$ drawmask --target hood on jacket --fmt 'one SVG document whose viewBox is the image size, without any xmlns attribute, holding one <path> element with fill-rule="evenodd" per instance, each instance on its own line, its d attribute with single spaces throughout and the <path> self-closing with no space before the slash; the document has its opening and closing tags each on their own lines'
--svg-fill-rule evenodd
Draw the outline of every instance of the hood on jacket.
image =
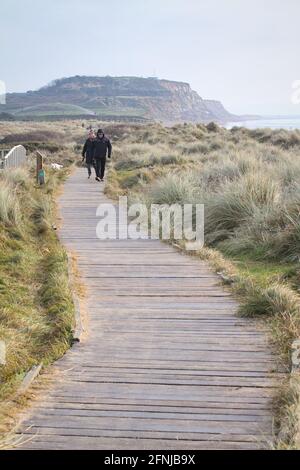
<svg viewBox="0 0 300 470">
<path fill-rule="evenodd" d="M 98 129 L 97 133 L 97 137 L 100 138 L 100 133 L 102 136 L 102 138 L 105 137 L 104 131 L 102 129 Z"/>
</svg>

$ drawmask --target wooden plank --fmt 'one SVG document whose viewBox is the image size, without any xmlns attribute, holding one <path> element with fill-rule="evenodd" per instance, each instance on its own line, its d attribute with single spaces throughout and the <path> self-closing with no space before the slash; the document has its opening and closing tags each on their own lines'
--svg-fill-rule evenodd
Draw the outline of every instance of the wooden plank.
<svg viewBox="0 0 300 470">
<path fill-rule="evenodd" d="M 188 440 L 178 439 L 177 436 L 172 436 L 169 440 L 165 439 L 162 442 L 161 438 L 151 439 L 136 437 L 131 438 L 118 436 L 116 438 L 103 436 L 95 437 L 92 434 L 87 437 L 83 436 L 79 436 L 70 432 L 69 434 L 58 435 L 38 435 L 30 439 L 27 434 L 23 438 L 24 443 L 23 448 L 30 450 L 62 450 L 70 449 L 70 442 L 72 442 L 72 449 L 75 450 L 122 450 L 126 449 L 139 450 L 153 449 L 164 450 L 183 450 L 181 449 L 202 450 L 214 449 L 223 450 L 253 450 L 267 447 L 267 442 L 261 442 L 242 440 L 245 436 L 241 436 L 241 441 L 218 441 L 216 438 L 214 441 L 208 440 L 203 435 L 203 440 Z M 215 435 L 206 435 L 212 439 Z M 55 434 L 58 430 L 54 430 Z"/>
<path fill-rule="evenodd" d="M 261 414 L 252 413 L 254 414 L 231 413 L 229 409 L 227 410 L 226 414 L 222 413 L 218 414 L 216 411 L 208 413 L 198 413 L 195 411 L 192 413 L 184 413 L 171 411 L 167 412 L 159 411 L 160 412 L 142 410 L 138 411 L 131 411 L 127 409 L 123 411 L 115 410 L 84 409 L 64 408 L 51 408 L 48 406 L 47 408 L 43 407 L 36 408 L 36 416 L 46 417 L 53 416 L 88 417 L 107 417 L 128 418 L 128 420 L 132 418 L 155 419 L 183 420 L 202 421 L 216 421 L 253 422 L 255 423 L 266 422 L 271 419 L 267 413 Z"/>
<path fill-rule="evenodd" d="M 126 417 L 119 417 L 69 416 L 56 415 L 54 416 L 40 415 L 36 412 L 34 420 L 24 420 L 23 425 L 24 428 L 33 425 L 40 428 L 46 427 L 65 428 L 108 430 L 135 431 L 137 432 L 141 430 L 166 432 L 170 431 L 178 433 L 184 432 L 197 433 L 219 433 L 223 434 L 226 440 L 226 434 L 243 434 L 254 435 L 266 433 L 270 428 L 271 422 L 256 422 L 222 421 L 216 421 L 168 419 L 157 418 L 153 419 Z"/>
<path fill-rule="evenodd" d="M 107 398 L 74 396 L 72 397 L 67 397 L 56 394 L 47 396 L 47 403 L 52 403 L 63 404 L 67 403 L 72 404 L 80 403 L 82 405 L 110 405 L 114 408 L 120 406 L 128 406 L 141 407 L 146 410 L 150 407 L 157 409 L 168 408 L 188 409 L 192 412 L 198 409 L 207 409 L 214 408 L 221 412 L 222 409 L 225 414 L 228 409 L 243 410 L 244 414 L 248 409 L 249 413 L 253 410 L 268 410 L 270 416 L 271 403 L 266 401 L 253 403 L 251 401 L 245 402 L 237 402 L 239 401 L 230 402 L 214 400 L 209 401 L 205 400 L 196 401 L 194 400 L 165 400 L 161 399 L 151 400 L 136 397 L 133 399 L 121 397 L 123 399 L 111 397 Z M 40 402 L 43 406 L 46 402 Z"/>
<path fill-rule="evenodd" d="M 269 377 L 260 378 L 248 377 L 235 377 L 231 376 L 227 377 L 219 376 L 184 376 L 172 375 L 171 377 L 167 375 L 151 374 L 144 375 L 138 374 L 112 374 L 94 375 L 82 373 L 71 380 L 83 383 L 118 383 L 161 384 L 186 385 L 197 385 L 201 386 L 205 385 L 247 387 L 255 387 L 259 388 L 266 387 L 275 387 L 278 382 L 278 377 L 271 378 Z"/>
<path fill-rule="evenodd" d="M 239 363 L 227 361 L 226 362 L 222 361 L 217 362 L 211 361 L 192 361 L 176 360 L 170 361 L 156 360 L 143 360 L 137 359 L 132 361 L 121 359 L 116 363 L 115 361 L 102 359 L 99 363 L 96 361 L 88 361 L 83 356 L 79 366 L 75 359 L 73 361 L 73 355 L 68 357 L 65 356 L 62 360 L 57 361 L 56 367 L 67 372 L 73 363 L 72 372 L 75 373 L 77 369 L 78 373 L 83 370 L 108 368 L 110 370 L 121 368 L 134 369 L 168 370 L 171 374 L 174 371 L 184 371 L 191 372 L 191 371 L 215 374 L 222 371 L 237 372 L 247 375 L 246 373 L 261 374 L 268 374 L 272 376 L 274 373 L 273 362 L 270 367 L 268 363 L 253 364 L 245 363 Z"/>
<path fill-rule="evenodd" d="M 158 413 L 163 413 L 167 414 L 171 417 L 175 416 L 179 414 L 191 415 L 195 417 L 199 415 L 207 415 L 208 418 L 217 416 L 221 418 L 224 414 L 225 420 L 227 416 L 236 415 L 238 421 L 242 415 L 242 417 L 248 417 L 256 419 L 256 417 L 265 416 L 269 417 L 269 408 L 255 408 L 251 409 L 235 408 L 230 407 L 224 408 L 221 406 L 210 407 L 204 406 L 203 408 L 197 407 L 191 407 L 164 405 L 152 405 L 133 403 L 126 404 L 114 403 L 113 404 L 97 403 L 68 402 L 56 400 L 40 403 L 36 409 L 40 411 L 45 410 L 65 410 L 75 411 L 79 410 L 88 411 L 96 411 L 111 412 L 117 415 L 121 412 L 124 414 L 129 411 L 128 416 L 130 416 L 130 412 L 136 412 L 141 411 L 146 414 L 151 412 Z"/>
</svg>

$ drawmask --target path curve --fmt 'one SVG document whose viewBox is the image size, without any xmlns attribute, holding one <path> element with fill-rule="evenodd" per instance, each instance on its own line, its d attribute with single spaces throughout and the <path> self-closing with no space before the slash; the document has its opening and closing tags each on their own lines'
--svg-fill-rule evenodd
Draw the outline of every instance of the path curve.
<svg viewBox="0 0 300 470">
<path fill-rule="evenodd" d="M 79 270 L 87 289 L 87 308 L 89 319 L 89 335 L 85 341 L 74 346 L 53 368 L 59 377 L 40 399 L 35 401 L 17 431 L 24 434 L 23 448 L 32 449 L 251 449 L 264 447 L 272 438 L 272 417 L 271 402 L 280 380 L 280 374 L 276 372 L 276 360 L 267 343 L 266 335 L 250 321 L 236 317 L 237 303 L 221 285 L 219 279 L 204 262 L 182 254 L 160 241 L 132 240 L 99 241 L 96 237 L 96 207 L 102 202 L 108 202 L 101 184 L 86 180 L 86 172 L 78 168 L 67 181 L 60 201 L 63 224 L 60 235 L 68 251 L 77 253 Z"/>
</svg>

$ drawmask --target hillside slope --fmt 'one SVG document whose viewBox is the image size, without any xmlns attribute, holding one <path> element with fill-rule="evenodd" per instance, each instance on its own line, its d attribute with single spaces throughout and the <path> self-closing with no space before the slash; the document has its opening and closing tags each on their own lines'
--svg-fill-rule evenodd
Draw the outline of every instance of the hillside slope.
<svg viewBox="0 0 300 470">
<path fill-rule="evenodd" d="M 205 122 L 214 121 L 223 122 L 237 119 L 237 117 L 227 112 L 220 102 L 202 99 L 196 92 L 192 90 L 188 83 L 165 80 L 154 78 L 128 77 L 98 77 L 76 76 L 56 80 L 49 85 L 38 90 L 24 93 L 12 93 L 7 95 L 7 105 L 0 105 L 0 113 L 9 113 L 17 119 L 27 118 L 88 117 L 94 116 L 101 119 L 150 120 L 156 120 L 166 122 L 178 122 L 182 121 L 197 122 Z"/>
</svg>

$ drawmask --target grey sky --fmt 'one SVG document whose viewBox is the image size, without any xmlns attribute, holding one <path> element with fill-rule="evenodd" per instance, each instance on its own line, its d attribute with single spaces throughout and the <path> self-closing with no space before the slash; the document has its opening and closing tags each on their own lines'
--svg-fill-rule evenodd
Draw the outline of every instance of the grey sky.
<svg viewBox="0 0 300 470">
<path fill-rule="evenodd" d="M 290 101 L 292 81 L 300 79 L 299 49 L 300 41 L 300 0 L 84 0 L 0 0 L 0 80 L 5 80 L 8 91 L 24 91 L 37 88 L 56 78 L 74 75 L 122 75 L 153 76 L 188 82 L 204 98 L 220 99 L 231 112 L 242 113 L 300 114 L 300 104 L 294 106 Z"/>
</svg>

